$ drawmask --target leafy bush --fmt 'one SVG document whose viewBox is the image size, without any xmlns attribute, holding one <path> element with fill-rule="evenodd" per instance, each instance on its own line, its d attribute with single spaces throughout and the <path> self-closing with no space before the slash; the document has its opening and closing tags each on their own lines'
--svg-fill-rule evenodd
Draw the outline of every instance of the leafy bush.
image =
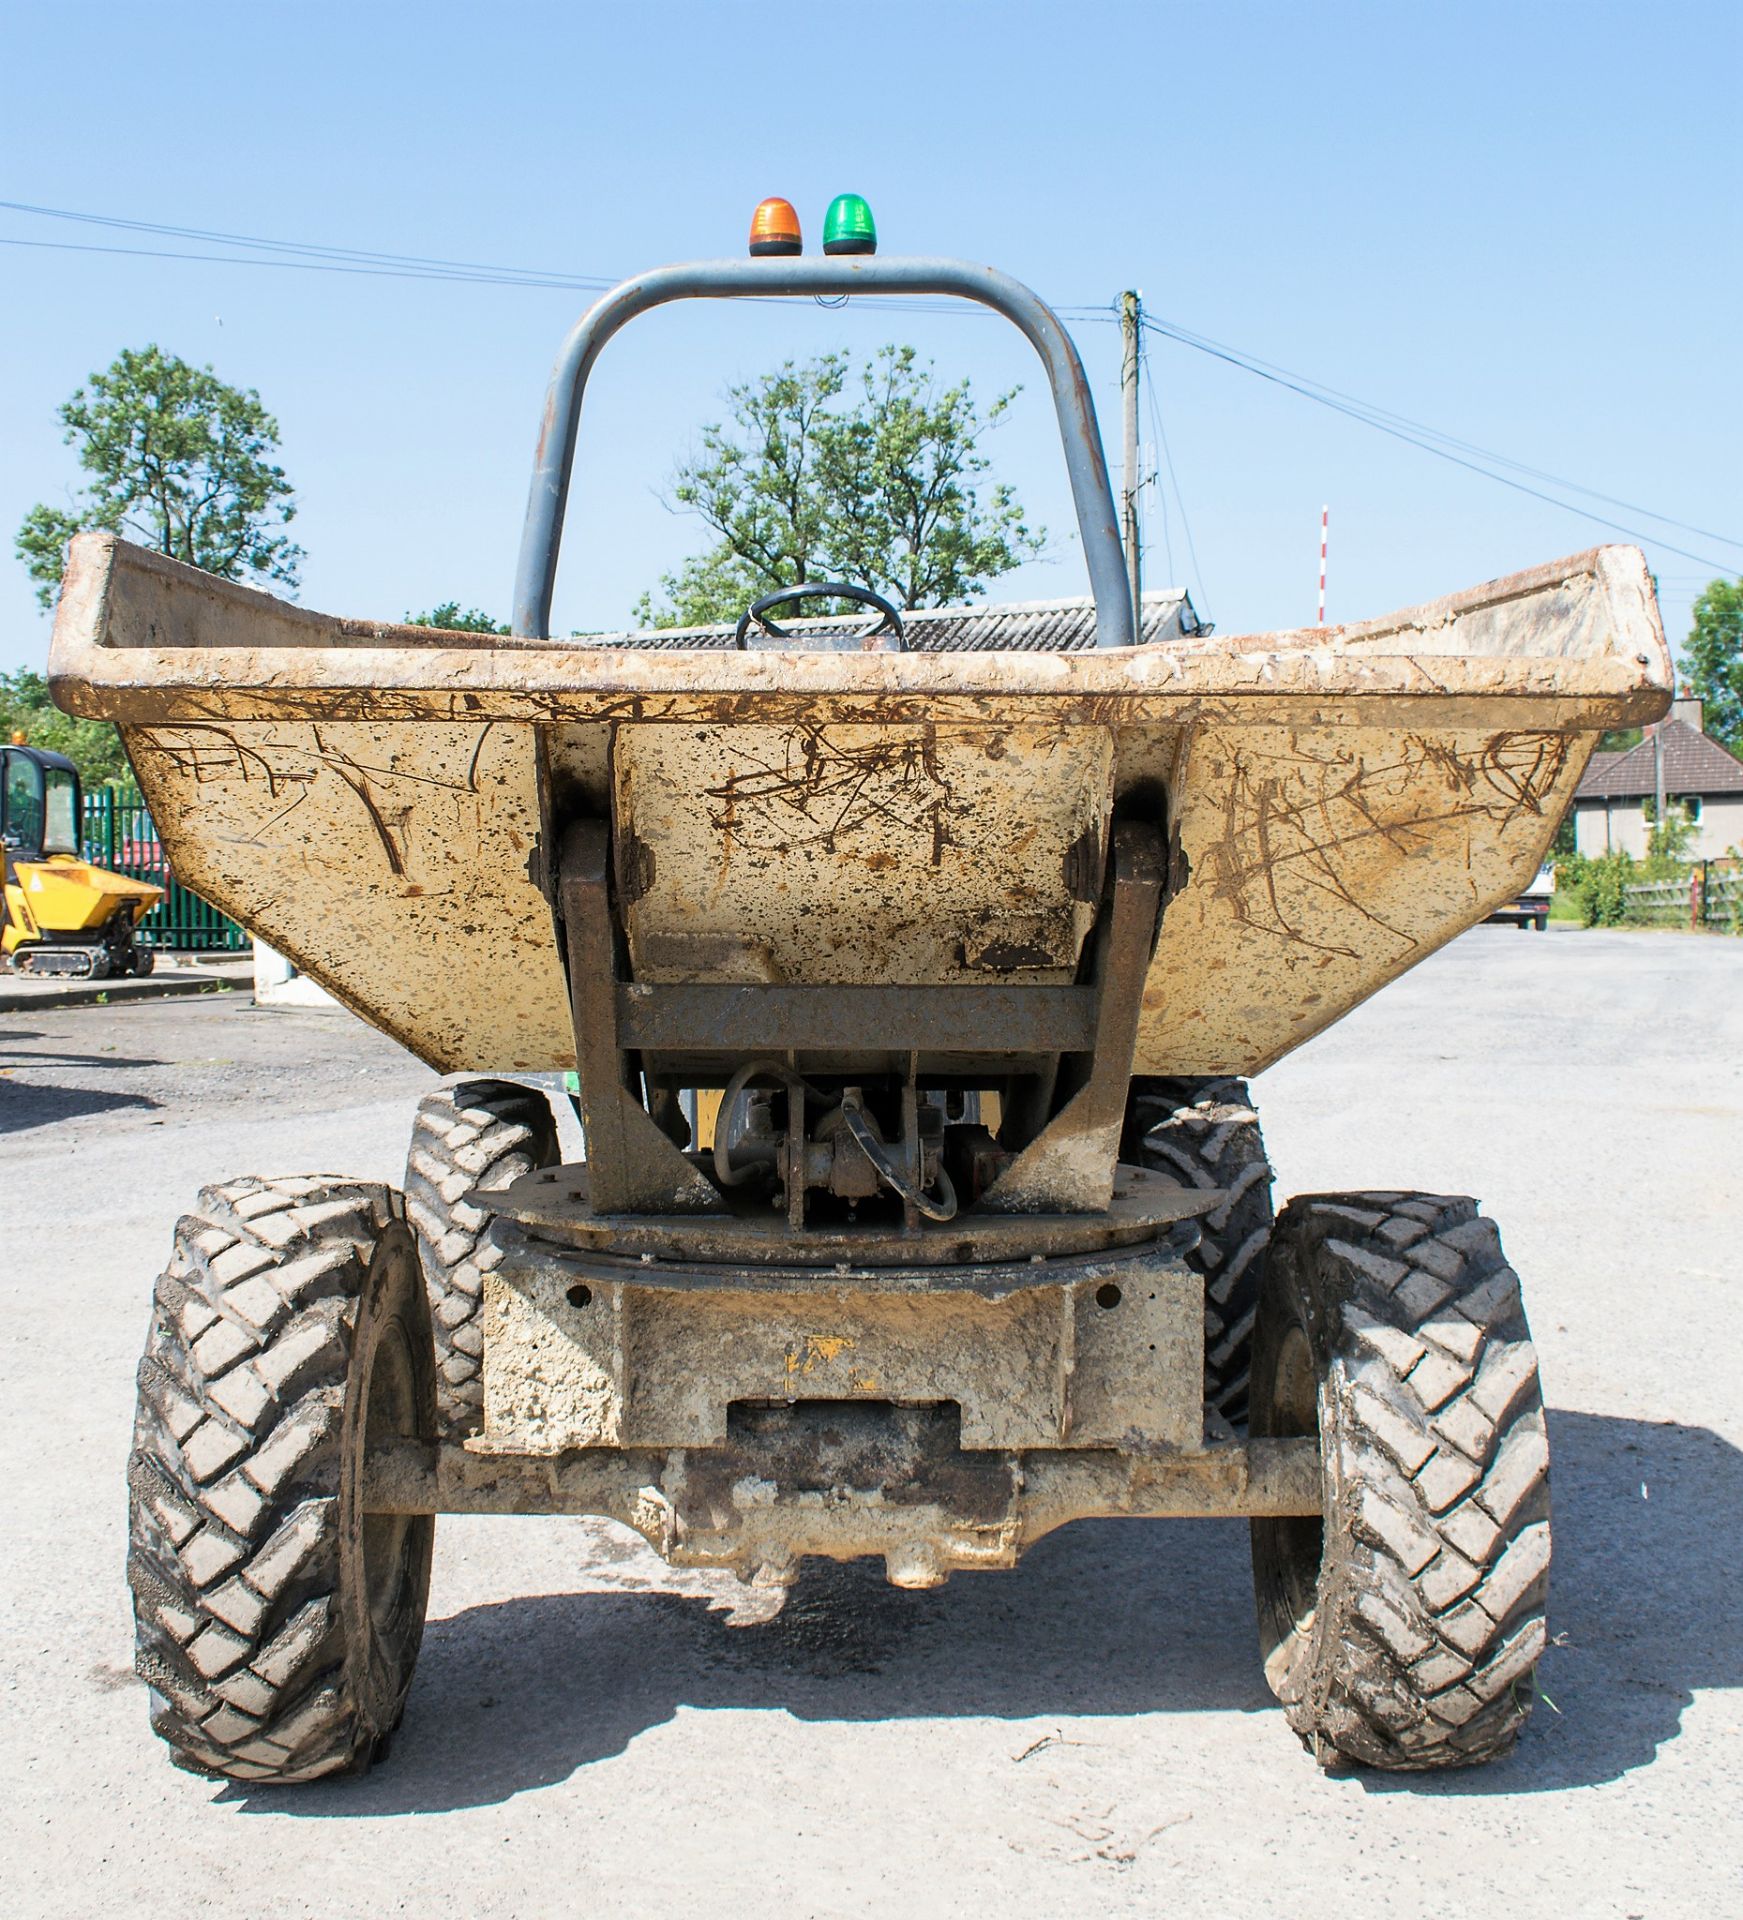
<svg viewBox="0 0 1743 1920">
<path fill-rule="evenodd" d="M 1627 917 L 1626 888 L 1640 878 L 1640 866 L 1627 851 L 1619 850 L 1594 858 L 1575 853 L 1556 863 L 1556 890 L 1573 898 L 1581 924 L 1586 927 L 1622 925 Z"/>
</svg>

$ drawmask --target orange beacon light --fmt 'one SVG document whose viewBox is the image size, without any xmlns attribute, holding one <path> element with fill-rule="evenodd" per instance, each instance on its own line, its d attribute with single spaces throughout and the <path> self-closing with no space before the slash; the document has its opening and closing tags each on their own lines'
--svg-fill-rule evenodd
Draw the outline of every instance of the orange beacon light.
<svg viewBox="0 0 1743 1920">
<path fill-rule="evenodd" d="M 754 257 L 799 255 L 803 250 L 800 222 L 795 209 L 787 199 L 776 196 L 762 200 L 753 214 L 749 238 L 749 254 Z"/>
</svg>

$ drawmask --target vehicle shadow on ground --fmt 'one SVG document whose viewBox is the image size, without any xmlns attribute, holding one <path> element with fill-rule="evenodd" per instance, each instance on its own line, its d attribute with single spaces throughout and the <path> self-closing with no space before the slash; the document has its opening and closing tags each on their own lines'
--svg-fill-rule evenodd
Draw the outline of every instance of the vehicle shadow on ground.
<svg viewBox="0 0 1743 1920">
<path fill-rule="evenodd" d="M 160 1112 L 164 1103 L 141 1094 L 102 1091 L 97 1089 L 35 1084 L 0 1078 L 0 1135 L 13 1134 L 97 1115 L 129 1110 Z M 103 1066 L 149 1065 L 153 1062 L 103 1062 Z M 33 1059 L 23 1063 L 33 1067 L 40 1063 Z"/>
<path fill-rule="evenodd" d="M 26 1044 L 48 1039 L 43 1033 L 0 1026 L 0 1065 L 10 1069 L 40 1069 L 50 1067 L 82 1067 L 107 1071 L 161 1067 L 167 1063 L 157 1058 L 124 1056 L 116 1052 L 87 1053 L 59 1050 L 37 1051 Z"/>
<path fill-rule="evenodd" d="M 223 1788 L 222 1798 L 253 1812 L 367 1816 L 492 1804 L 613 1756 L 684 1708 L 775 1710 L 813 1721 L 965 1716 L 1015 1720 L 1202 1711 L 1268 1712 L 1279 1743 L 1293 1740 L 1258 1668 L 1244 1526 L 1237 1522 L 1083 1522 L 1043 1541 L 1012 1574 L 961 1575 L 934 1593 L 890 1589 L 876 1563 L 811 1564 L 780 1617 L 757 1627 L 732 1627 L 707 1599 L 663 1591 L 609 1591 L 530 1597 L 480 1605 L 431 1624 L 404 1724 L 385 1763 L 363 1778 L 290 1789 Z M 1697 1689 L 1743 1685 L 1743 1642 L 1724 1519 L 1743 1510 L 1743 1454 L 1707 1429 L 1562 1412 L 1551 1416 L 1557 1532 L 1552 1648 L 1540 1673 L 1546 1694 L 1516 1754 L 1492 1767 L 1447 1775 L 1356 1775 L 1369 1791 L 1491 1795 L 1556 1790 L 1608 1781 L 1652 1761 Z"/>
</svg>

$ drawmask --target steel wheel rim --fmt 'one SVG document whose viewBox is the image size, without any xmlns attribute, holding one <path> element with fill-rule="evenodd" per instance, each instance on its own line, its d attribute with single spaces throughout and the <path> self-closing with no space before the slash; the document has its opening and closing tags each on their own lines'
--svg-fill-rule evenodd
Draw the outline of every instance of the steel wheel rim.
<svg viewBox="0 0 1743 1920">
<path fill-rule="evenodd" d="M 372 1626 L 380 1637 L 391 1640 L 403 1625 L 411 1598 L 415 1542 L 414 1528 L 418 1515 L 366 1512 L 361 1521 L 362 1584 Z M 381 1440 L 419 1437 L 417 1375 L 410 1334 L 397 1312 L 383 1327 L 372 1355 L 364 1412 L 364 1452 Z"/>
<path fill-rule="evenodd" d="M 1310 1632 L 1317 1608 L 1325 1539 L 1323 1515 L 1284 1517 L 1271 1521 L 1277 1546 L 1277 1589 L 1280 1602 L 1297 1632 Z M 1288 1328 L 1277 1354 L 1269 1432 L 1277 1438 L 1314 1437 L 1319 1433 L 1319 1384 L 1312 1346 L 1305 1329 L 1298 1324 Z"/>
</svg>

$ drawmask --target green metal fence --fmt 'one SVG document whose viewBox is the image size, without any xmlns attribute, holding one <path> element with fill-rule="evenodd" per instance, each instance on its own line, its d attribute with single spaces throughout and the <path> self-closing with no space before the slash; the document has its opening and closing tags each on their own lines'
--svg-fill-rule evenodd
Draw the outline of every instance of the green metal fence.
<svg viewBox="0 0 1743 1920">
<path fill-rule="evenodd" d="M 142 922 L 141 935 L 145 943 L 156 948 L 212 952 L 246 949 L 250 938 L 239 926 L 171 876 L 154 824 L 137 789 L 109 787 L 85 793 L 82 832 L 84 856 L 95 864 L 166 888 L 166 897 Z"/>
</svg>

